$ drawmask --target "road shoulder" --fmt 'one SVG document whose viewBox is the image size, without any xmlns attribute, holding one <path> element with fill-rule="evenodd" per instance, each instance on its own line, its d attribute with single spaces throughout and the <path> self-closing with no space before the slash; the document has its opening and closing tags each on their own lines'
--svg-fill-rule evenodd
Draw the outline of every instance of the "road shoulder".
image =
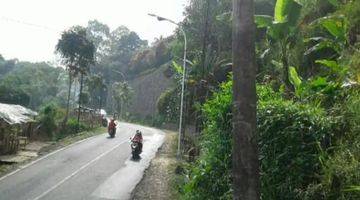
<svg viewBox="0 0 360 200">
<path fill-rule="evenodd" d="M 145 172 L 143 178 L 133 191 L 131 196 L 133 200 L 148 199 L 166 200 L 171 199 L 177 199 L 177 195 L 176 191 L 173 186 L 174 180 L 174 174 L 177 162 L 176 159 L 176 143 L 177 133 L 170 131 L 163 131 L 166 133 L 164 142 L 163 144 L 157 153 L 155 158 L 151 162 L 149 168 Z"/>
</svg>

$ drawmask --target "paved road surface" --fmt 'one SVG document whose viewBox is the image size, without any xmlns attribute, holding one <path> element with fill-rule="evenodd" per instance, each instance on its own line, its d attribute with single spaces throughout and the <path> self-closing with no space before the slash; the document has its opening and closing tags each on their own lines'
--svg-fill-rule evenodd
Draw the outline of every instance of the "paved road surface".
<svg viewBox="0 0 360 200">
<path fill-rule="evenodd" d="M 63 199 L 75 200 L 124 199 L 128 199 L 131 192 L 142 177 L 143 172 L 155 155 L 157 150 L 162 144 L 164 136 L 164 132 L 154 129 L 121 122 L 118 126 L 116 137 L 113 139 L 108 138 L 106 134 L 99 135 L 85 140 L 45 156 L 17 171 L 16 172 L 0 178 L 0 200 L 65 200 Z M 144 147 L 141 161 L 136 161 L 129 160 L 131 153 L 129 139 L 134 134 L 137 129 L 143 131 L 144 143 Z"/>
</svg>

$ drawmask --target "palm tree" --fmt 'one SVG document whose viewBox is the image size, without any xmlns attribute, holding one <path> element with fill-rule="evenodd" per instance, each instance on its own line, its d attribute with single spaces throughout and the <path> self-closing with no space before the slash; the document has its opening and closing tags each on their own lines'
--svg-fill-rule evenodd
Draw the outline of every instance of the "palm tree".
<svg viewBox="0 0 360 200">
<path fill-rule="evenodd" d="M 78 118 L 78 124 L 80 119 L 81 97 L 82 92 L 83 88 L 83 76 L 86 75 L 89 70 L 90 65 L 95 62 L 95 47 L 93 43 L 86 37 L 86 29 L 80 26 L 75 26 L 66 31 L 62 33 L 61 37 L 56 46 L 56 50 L 61 56 L 63 64 L 66 66 L 69 72 L 69 91 L 67 103 L 67 108 L 66 115 L 64 120 L 65 124 L 68 118 L 69 110 L 70 92 L 71 90 L 72 78 L 80 73 L 80 88 Z"/>
<path fill-rule="evenodd" d="M 119 111 L 119 116 L 122 117 L 124 111 L 124 107 L 129 105 L 133 92 L 132 88 L 129 86 L 127 82 L 117 82 L 113 84 L 113 97 L 117 105 L 116 104 L 116 109 L 118 113 Z"/>
<path fill-rule="evenodd" d="M 255 78 L 256 74 L 255 53 L 255 36 L 254 15 L 253 0 L 233 0 L 233 39 L 232 43 L 233 51 L 233 199 L 238 200 L 256 200 L 260 199 L 259 169 L 258 152 L 256 132 L 256 91 Z"/>
</svg>

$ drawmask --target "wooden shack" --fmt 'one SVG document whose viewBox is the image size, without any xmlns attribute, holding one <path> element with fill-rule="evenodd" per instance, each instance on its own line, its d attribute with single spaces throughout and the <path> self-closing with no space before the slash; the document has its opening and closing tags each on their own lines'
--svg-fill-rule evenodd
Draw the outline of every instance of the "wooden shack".
<svg viewBox="0 0 360 200">
<path fill-rule="evenodd" d="M 0 155 L 7 154 L 16 153 L 22 145 L 26 145 L 31 134 L 34 124 L 35 120 L 34 119 L 37 113 L 29 109 L 19 105 L 6 104 L 0 103 Z"/>
</svg>

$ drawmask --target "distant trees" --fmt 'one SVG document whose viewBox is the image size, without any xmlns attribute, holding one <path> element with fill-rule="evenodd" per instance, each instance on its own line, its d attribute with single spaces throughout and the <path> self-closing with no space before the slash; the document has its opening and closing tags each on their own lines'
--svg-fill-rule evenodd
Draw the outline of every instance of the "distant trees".
<svg viewBox="0 0 360 200">
<path fill-rule="evenodd" d="M 6 74 L 7 73 L 14 69 L 16 62 L 16 60 L 15 59 L 11 60 L 5 60 L 0 54 L 0 78 Z"/>
<path fill-rule="evenodd" d="M 90 65 L 95 63 L 95 47 L 92 41 L 90 41 L 87 37 L 86 29 L 79 26 L 75 26 L 66 31 L 62 33 L 61 37 L 56 46 L 56 51 L 61 54 L 62 61 L 66 66 L 69 73 L 69 85 L 67 105 L 66 114 L 64 121 L 66 123 L 68 117 L 69 111 L 69 106 L 72 78 L 74 76 L 80 75 L 80 91 L 79 100 L 78 123 L 80 119 L 81 97 L 83 92 L 83 85 L 84 77 L 89 71 Z"/>
<path fill-rule="evenodd" d="M 113 92 L 112 88 L 115 83 L 123 82 L 126 80 L 130 79 L 141 72 L 148 68 L 137 67 L 141 65 L 134 66 L 132 62 L 140 50 L 141 51 L 147 48 L 147 41 L 142 39 L 134 32 L 130 30 L 125 26 L 121 26 L 111 31 L 107 25 L 95 20 L 89 21 L 86 28 L 87 34 L 87 38 L 94 43 L 96 51 L 96 64 L 91 66 L 90 73 L 92 77 L 87 80 L 87 88 L 90 95 L 90 105 L 92 106 L 99 107 L 105 104 L 107 109 L 112 109 L 113 101 L 115 100 L 115 104 L 118 102 L 123 102 L 123 100 L 117 102 L 113 97 Z M 102 77 L 102 82 L 101 84 L 97 78 Z M 117 107 L 122 107 L 122 111 L 124 106 L 119 104 Z M 97 101 L 96 106 L 93 101 Z M 137 69 L 142 68 L 138 71 L 133 69 Z M 151 65 L 150 68 L 155 67 Z M 100 99 L 94 99 L 96 98 L 100 97 Z M 97 96 L 93 95 L 97 94 Z"/>
<path fill-rule="evenodd" d="M 90 99 L 91 105 L 95 107 L 96 108 L 101 109 L 104 101 L 105 92 L 107 91 L 107 87 L 103 79 L 100 75 L 94 74 L 96 75 L 92 75 L 86 80 L 88 90 L 90 94 Z"/>
<path fill-rule="evenodd" d="M 65 72 L 62 68 L 56 68 L 47 63 L 38 63 L 22 62 L 14 60 L 0 60 L 0 69 L 7 69 L 0 74 L 0 102 L 3 102 L 13 104 L 19 104 L 37 110 L 42 104 L 54 101 L 59 104 L 62 104 L 64 99 L 62 95 L 65 80 L 60 78 Z"/>
<path fill-rule="evenodd" d="M 18 88 L 15 88 L 4 85 L 0 85 L 0 102 L 3 103 L 13 104 L 17 104 L 25 106 L 28 106 L 30 99 L 29 95 L 27 94 L 22 90 Z"/>
</svg>

